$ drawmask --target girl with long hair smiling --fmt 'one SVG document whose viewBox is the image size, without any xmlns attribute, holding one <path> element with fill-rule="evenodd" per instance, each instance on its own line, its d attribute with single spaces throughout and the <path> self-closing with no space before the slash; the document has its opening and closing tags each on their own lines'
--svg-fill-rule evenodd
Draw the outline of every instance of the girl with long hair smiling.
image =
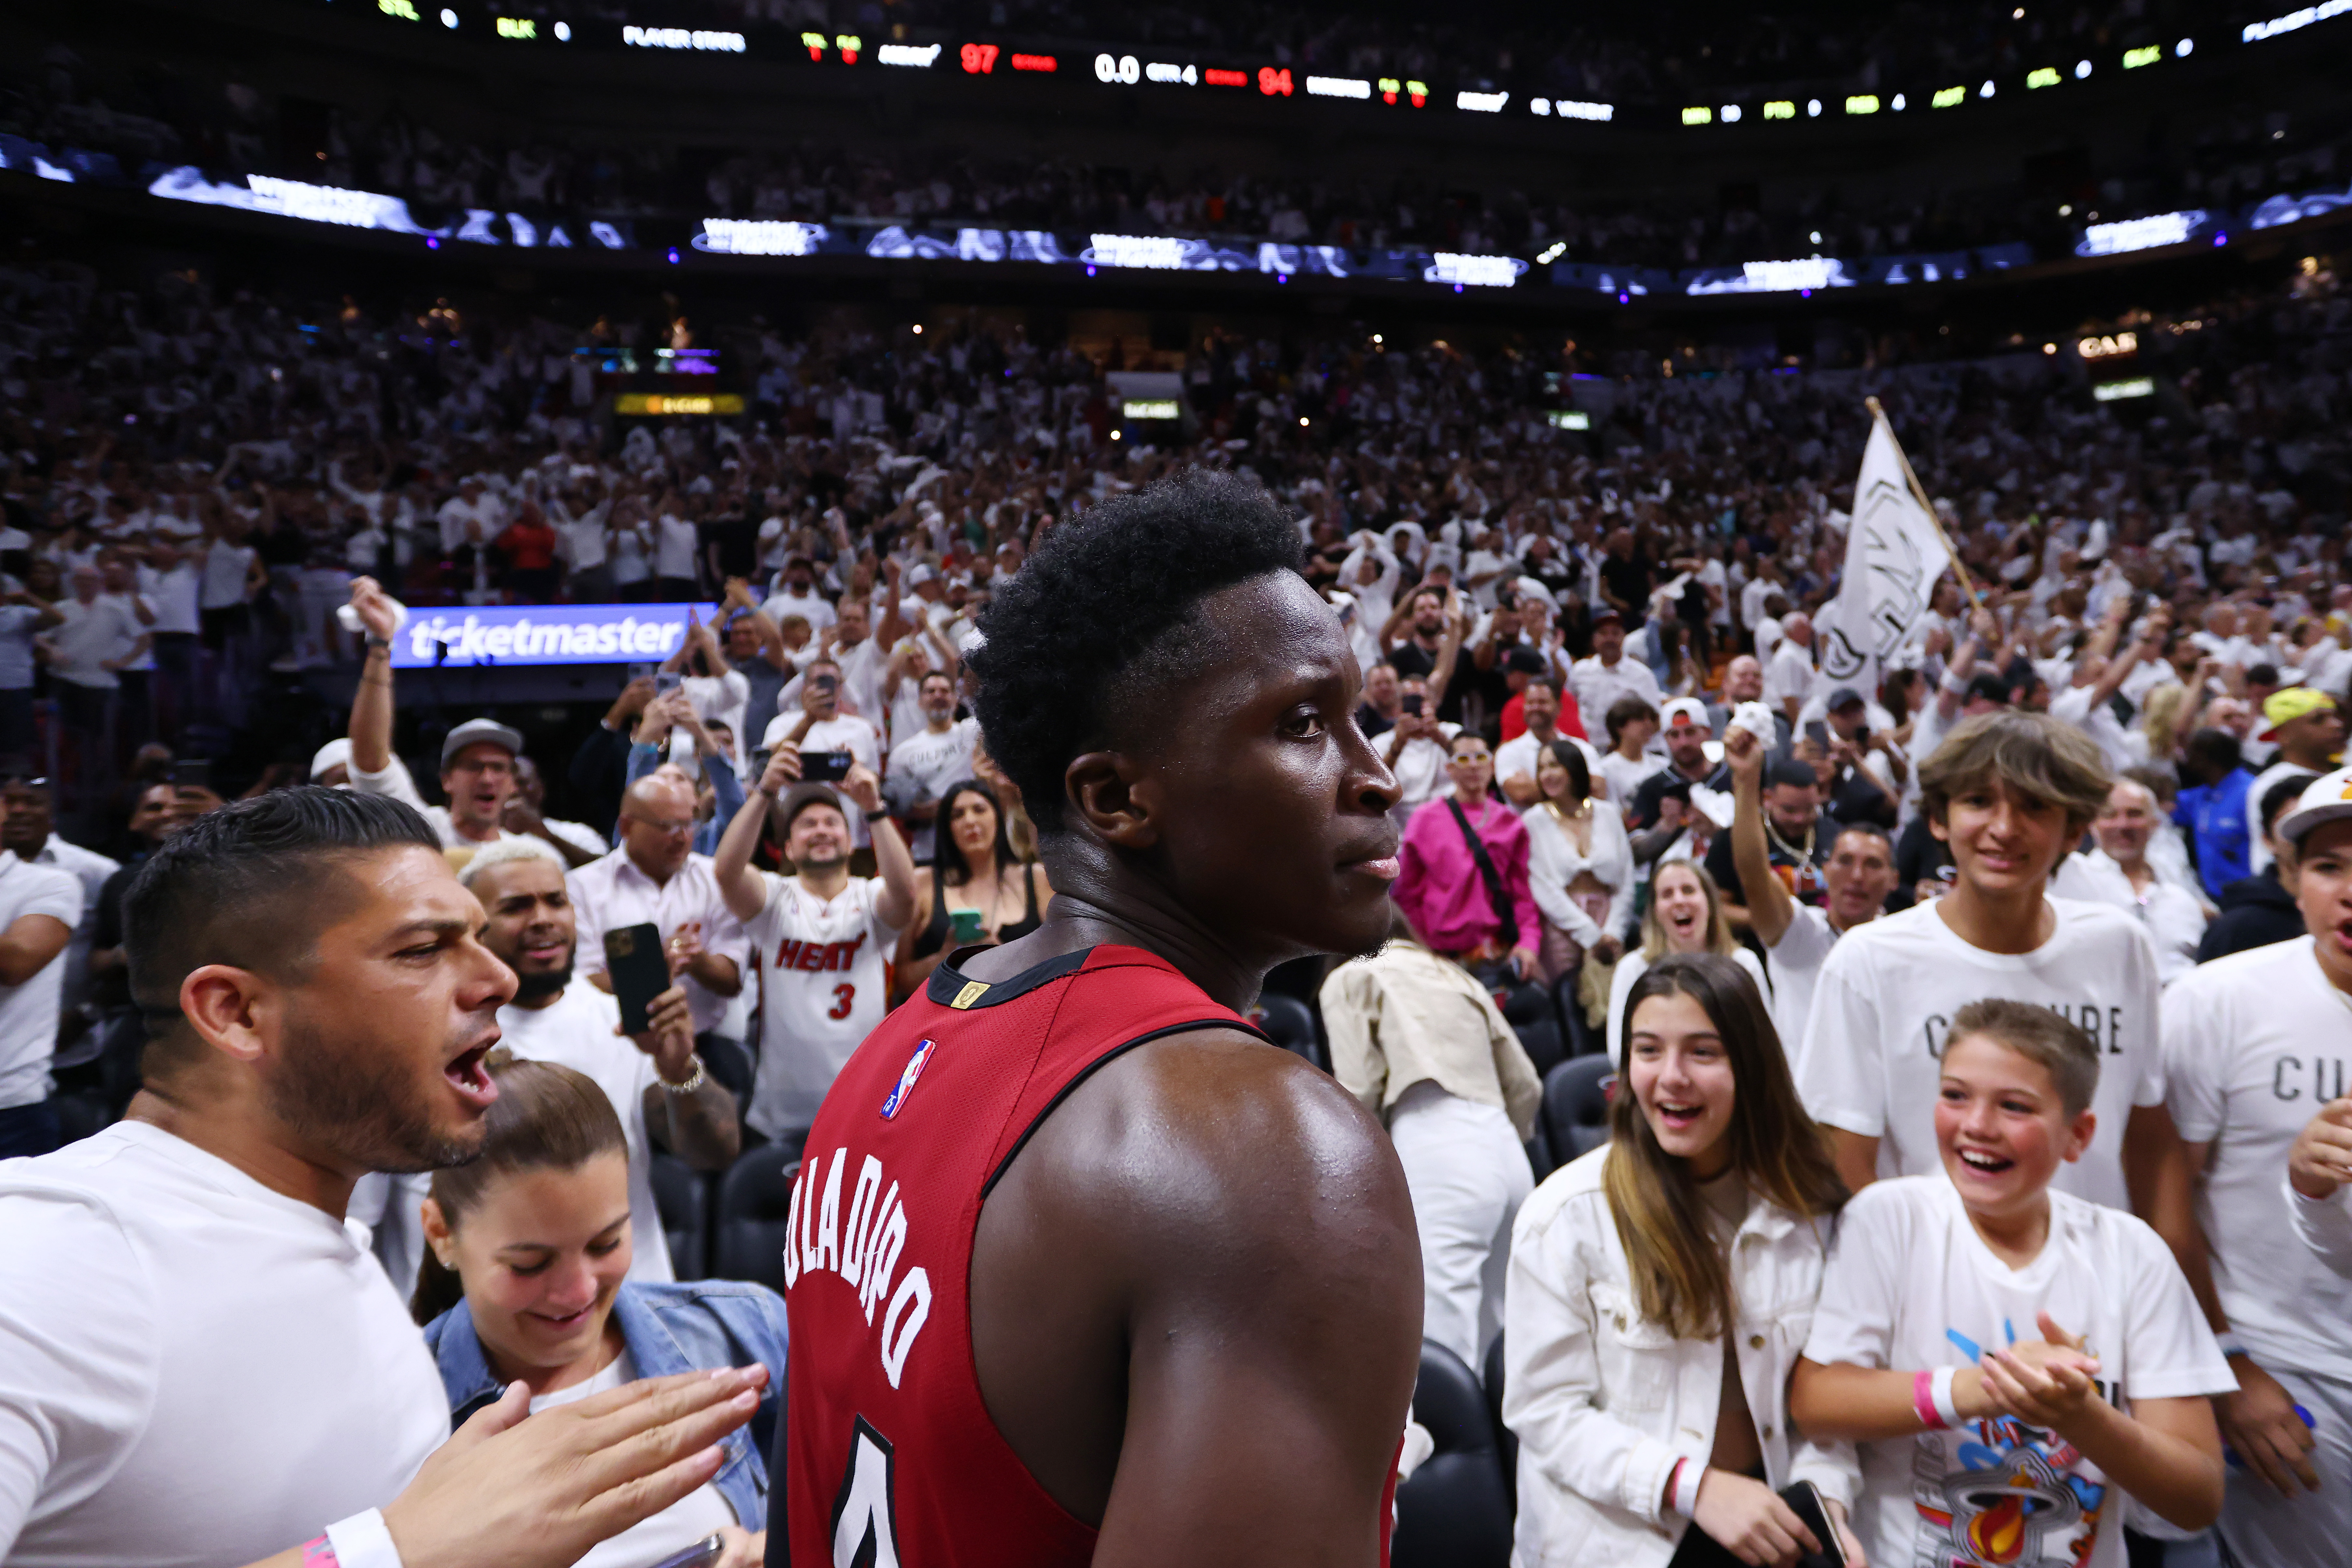
<svg viewBox="0 0 2352 1568">
<path fill-rule="evenodd" d="M 1747 1563 L 1784 1565 L 1827 1547 L 1778 1493 L 1796 1481 L 1813 1483 L 1853 1568 L 1864 1568 L 1861 1550 L 1844 1523 L 1860 1479 L 1850 1446 L 1808 1442 L 1788 1429 L 1789 1375 L 1806 1342 L 1836 1215 L 1846 1196 L 1821 1132 L 1802 1110 L 1762 995 L 1745 969 L 1717 953 L 1665 955 L 1642 973 L 1628 1000 L 1628 1053 L 1611 1110 L 1612 1142 L 1554 1173 L 1524 1205 L 1515 1225 L 1506 1298 L 1504 1420 L 1520 1438 L 1517 1561 L 1523 1568 L 1596 1563 L 1643 1568 L 1717 1562 L 1724 1548 Z"/>
</svg>

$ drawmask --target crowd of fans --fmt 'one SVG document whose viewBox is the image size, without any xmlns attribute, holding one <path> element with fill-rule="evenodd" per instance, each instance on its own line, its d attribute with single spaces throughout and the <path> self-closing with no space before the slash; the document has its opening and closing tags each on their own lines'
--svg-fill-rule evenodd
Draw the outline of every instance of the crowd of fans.
<svg viewBox="0 0 2352 1568">
<path fill-rule="evenodd" d="M 1902 181 L 1887 191 L 1819 182 L 1769 205 L 1746 187 L 1675 195 L 1657 189 L 1608 193 L 1582 180 L 1574 194 L 1449 167 L 1443 177 L 1326 173 L 1306 177 L 1207 165 L 1118 166 L 1076 155 L 1007 158 L 958 149 L 872 142 L 681 147 L 639 134 L 494 141 L 395 105 L 371 120 L 330 108 L 318 126 L 289 142 L 272 97 L 243 84 L 174 81 L 169 92 L 58 47 L 40 68 L 0 87 L 0 127 L 48 147 L 112 154 L 122 176 L 143 182 L 168 165 L 194 163 L 219 177 L 257 173 L 403 196 L 428 225 L 476 209 L 621 222 L 654 216 L 689 226 L 712 217 L 795 220 L 863 232 L 891 225 L 1178 236 L 1229 243 L 1320 244 L 1359 252 L 1412 247 L 1672 269 L 1804 257 L 1944 254 L 2024 244 L 2042 258 L 2069 255 L 2086 224 L 2187 208 L 2233 211 L 2273 196 L 2331 188 L 2345 160 L 2345 123 L 2291 116 L 2234 99 L 2206 108 L 2107 163 L 2044 162 L 1992 181 Z"/>
<path fill-rule="evenodd" d="M 1786 1523 L 1746 1478 L 1812 1477 L 1883 1562 L 1906 1561 L 1916 1522 L 1896 1432 L 2006 1415 L 2071 1432 L 2098 1353 L 2126 1357 L 2153 1447 L 2099 1464 L 2177 1531 L 2210 1521 L 2195 1415 L 2215 1394 L 2223 1433 L 2277 1497 L 2229 1518 L 2258 1561 L 2326 1562 L 2346 1481 L 2341 1446 L 2343 1280 L 2306 1258 L 2277 1209 L 2287 1149 L 2335 1086 L 2251 1121 L 2222 1090 L 2251 950 L 2295 984 L 2347 928 L 2324 900 L 2352 663 L 2352 591 L 2344 572 L 2352 299 L 2316 258 L 2289 284 L 2134 324 L 2146 400 L 2094 401 L 2074 360 L 2039 350 L 1815 373 L 1690 352 L 1590 368 L 1570 351 L 1216 335 L 1188 357 L 1177 425 L 1122 424 L 1101 363 L 979 321 L 896 333 L 735 331 L 746 417 L 612 426 L 588 353 L 646 329 L 470 322 L 446 303 L 396 326 L 165 280 L 128 293 L 69 268 L 0 272 L 5 814 L 0 819 L 0 1152 L 37 1152 L 107 1121 L 137 1083 L 148 1021 L 122 979 L 128 875 L 249 782 L 213 778 L 272 671 L 358 665 L 348 721 L 295 775 L 414 805 L 491 921 L 483 942 L 518 979 L 499 1022 L 517 1053 L 568 1066 L 594 1089 L 493 1061 L 520 1130 L 571 1092 L 613 1109 L 573 1164 L 605 1171 L 635 1238 L 611 1268 L 758 1359 L 774 1324 L 679 1286 L 651 1185 L 656 1151 L 717 1171 L 753 1141 L 794 1149 L 849 1051 L 946 952 L 1033 931 L 1055 897 L 1024 809 L 963 708 L 981 610 L 1054 528 L 1181 468 L 1230 470 L 1277 498 L 1366 674 L 1358 722 L 1398 782 L 1400 942 L 1320 993 L 1336 1075 L 1388 1120 L 1417 1196 L 1432 1335 L 1476 1368 L 1509 1318 L 1507 1418 L 1528 1447 L 1518 1528 L 1531 1561 L 1572 1538 L 1646 1543 L 1669 1513 L 1779 1551 Z M 1537 1068 L 1516 1025 L 1535 1015 L 1627 1068 L 1614 1130 L 1665 1161 L 1725 1113 L 1667 1037 L 1706 1037 L 1779 1121 L 1742 1160 L 1829 1126 L 1836 1170 L 1782 1168 L 1768 1195 L 1801 1217 L 1878 1176 L 1918 1178 L 1954 1160 L 1932 1070 L 1890 1054 L 1927 1028 L 1990 1116 L 2025 1062 L 2074 1164 L 2057 1178 L 2068 1258 L 2124 1258 L 2169 1335 L 2095 1301 L 1993 1367 L 1922 1384 L 1885 1420 L 1846 1373 L 1941 1362 L 1940 1329 L 1869 1348 L 1886 1283 L 1776 1231 L 1780 1288 L 1822 1293 L 1813 1339 L 1783 1323 L 1739 1411 L 1761 1436 L 1677 1472 L 1641 1400 L 1604 1433 L 1575 1378 L 1675 1378 L 1728 1400 L 1751 1365 L 1727 1330 L 1785 1302 L 1679 1309 L 1673 1373 L 1622 1317 L 1597 1360 L 1561 1282 L 1607 1248 L 1595 1166 L 1529 1200 Z M 618 598 L 691 603 L 696 627 L 661 670 L 631 683 L 572 756 L 531 758 L 520 731 L 486 713 L 404 755 L 390 647 L 407 605 Z M 475 1294 L 501 1235 L 497 1161 L 476 1177 L 372 1177 L 352 1205 L 439 1346 L 452 1410 L 495 1391 L 522 1307 Z M 1822 671 L 1869 392 L 1885 405 L 1967 573 L 1858 687 Z M 2063 1162 L 2014 1128 L 1962 1142 L 1996 1174 L 1969 1199 L 2026 1213 Z M 1478 1038 L 1417 1079 L 1383 1009 L 1435 1018 L 1442 993 L 1480 1009 Z M 1899 1181 L 1847 1211 L 1857 1232 L 1958 1223 Z M 651 925 L 671 984 L 621 1034 L 630 933 Z M 1690 1255 L 1592 1291 L 1655 1319 Z M 2048 883 L 2056 926 L 2023 957 L 1996 917 Z M 719 1483 L 670 1530 L 757 1529 L 757 1512 Z M 2165 1204 L 2188 1189 L 2181 1139 L 2221 1174 L 2198 1213 Z M 2296 1166 L 2307 1201 L 2337 1190 L 2324 1148 Z M 1570 398 L 1592 416 L 1580 438 L 1543 417 Z M 2120 1226 L 2126 1205 L 2160 1227 L 2170 1251 Z M 2315 1452 L 2292 1407 L 2321 1412 Z M 2315 1465 L 2335 1489 L 2294 1497 Z"/>
</svg>

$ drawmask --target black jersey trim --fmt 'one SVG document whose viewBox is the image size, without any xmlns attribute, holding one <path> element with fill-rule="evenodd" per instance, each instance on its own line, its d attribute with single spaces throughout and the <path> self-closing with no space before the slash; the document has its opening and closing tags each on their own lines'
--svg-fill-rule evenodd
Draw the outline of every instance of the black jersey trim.
<svg viewBox="0 0 2352 1568">
<path fill-rule="evenodd" d="M 1013 1000 L 1079 969 L 1095 950 L 1091 946 L 1046 960 L 1003 982 L 986 983 L 975 981 L 953 967 L 954 960 L 967 952 L 985 952 L 984 945 L 956 951 L 934 968 L 924 988 L 928 999 L 940 1005 L 963 1010 L 983 1008 Z"/>
<path fill-rule="evenodd" d="M 1202 1019 L 1166 1026 L 1124 1042 L 1104 1052 L 1073 1076 L 1033 1119 L 984 1183 L 982 1194 L 983 1203 L 1044 1121 L 1075 1091 L 1104 1066 L 1136 1047 L 1170 1036 L 1212 1028 L 1233 1028 L 1254 1036 L 1276 1049 L 1283 1048 L 1245 1019 L 1226 1017 Z"/>
</svg>

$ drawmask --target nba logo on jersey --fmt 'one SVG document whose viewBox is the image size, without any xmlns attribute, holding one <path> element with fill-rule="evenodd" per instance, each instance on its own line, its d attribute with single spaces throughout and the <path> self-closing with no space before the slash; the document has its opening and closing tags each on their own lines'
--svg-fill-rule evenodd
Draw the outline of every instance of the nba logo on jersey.
<svg viewBox="0 0 2352 1568">
<path fill-rule="evenodd" d="M 894 1119 L 923 1071 L 936 1047 L 936 1041 L 927 1038 L 921 1040 L 881 1108 L 882 1119 Z"/>
</svg>

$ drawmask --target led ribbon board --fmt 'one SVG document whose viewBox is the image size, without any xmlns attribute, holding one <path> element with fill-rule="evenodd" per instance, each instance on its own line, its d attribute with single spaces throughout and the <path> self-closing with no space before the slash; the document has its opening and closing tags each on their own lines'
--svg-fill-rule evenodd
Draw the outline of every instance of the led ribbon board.
<svg viewBox="0 0 2352 1568">
<path fill-rule="evenodd" d="M 411 618 L 392 641 L 394 668 L 425 668 L 436 666 L 602 664 L 660 659 L 677 651 L 683 644 L 692 606 L 683 604 L 542 605 L 412 611 Z"/>
</svg>

